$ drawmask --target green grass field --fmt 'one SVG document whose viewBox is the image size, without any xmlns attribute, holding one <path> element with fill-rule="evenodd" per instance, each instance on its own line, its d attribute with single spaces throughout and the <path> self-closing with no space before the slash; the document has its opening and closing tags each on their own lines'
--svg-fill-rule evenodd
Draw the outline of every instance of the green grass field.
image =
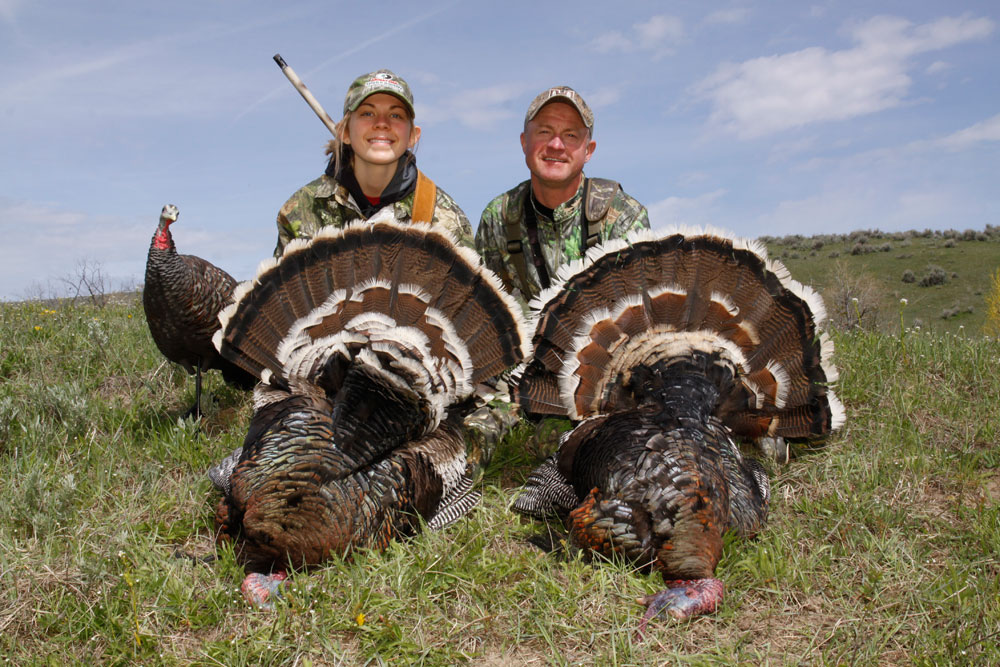
<svg viewBox="0 0 1000 667">
<path fill-rule="evenodd" d="M 541 528 L 507 510 L 516 487 L 536 461 L 523 444 L 531 430 L 522 427 L 505 443 L 485 477 L 483 507 L 442 533 L 422 534 L 383 553 L 367 553 L 292 577 L 292 588 L 273 612 L 249 609 L 237 590 L 243 575 L 229 551 L 216 549 L 213 539 L 215 492 L 203 471 L 242 441 L 250 414 L 249 397 L 222 385 L 217 373 L 209 374 L 207 413 L 200 430 L 176 418 L 193 401 L 193 381 L 158 355 L 137 300 L 104 307 L 0 303 L 0 655 L 11 664 L 355 665 L 360 664 L 584 664 L 607 665 L 686 664 L 1000 664 L 1000 341 L 982 336 L 972 321 L 985 308 L 943 322 L 967 322 L 963 330 L 905 329 L 900 334 L 897 289 L 910 300 L 903 317 L 933 317 L 932 291 L 898 282 L 886 290 L 886 332 L 861 328 L 834 334 L 848 425 L 825 445 L 773 470 L 771 520 L 756 541 L 729 540 L 717 574 L 727 583 L 726 601 L 716 614 L 686 622 L 658 622 L 643 642 L 634 637 L 642 611 L 633 598 L 661 588 L 659 577 L 640 575 L 619 563 L 595 564 L 544 554 L 526 541 Z M 990 263 L 981 250 L 1000 247 L 992 240 L 919 250 L 912 240 L 913 259 L 894 259 L 903 249 L 850 257 L 853 268 L 896 274 L 932 261 L 960 275 L 944 287 L 961 285 L 974 303 L 973 265 Z M 820 261 L 788 259 L 794 276 L 809 282 Z M 788 246 L 771 244 L 776 257 Z"/>
<path fill-rule="evenodd" d="M 991 288 L 990 276 L 1000 267 L 1000 228 L 987 226 L 985 231 L 965 231 L 885 233 L 872 231 L 833 236 L 765 238 L 771 256 L 783 262 L 797 280 L 812 285 L 823 294 L 834 321 L 838 319 L 838 297 L 858 295 L 869 308 L 871 327 L 896 334 L 900 331 L 900 299 L 908 300 L 903 312 L 904 327 L 918 327 L 940 333 L 957 333 L 959 328 L 972 334 L 981 333 L 986 317 L 985 299 Z M 927 273 L 929 266 L 943 269 L 946 279 L 943 284 L 921 286 L 920 281 Z M 903 282 L 903 276 L 908 270 L 913 274 L 914 282 Z"/>
</svg>

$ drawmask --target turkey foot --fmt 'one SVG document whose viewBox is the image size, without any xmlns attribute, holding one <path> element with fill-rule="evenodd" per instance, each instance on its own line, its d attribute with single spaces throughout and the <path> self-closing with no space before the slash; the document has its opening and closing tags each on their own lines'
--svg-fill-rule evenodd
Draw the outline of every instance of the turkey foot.
<svg viewBox="0 0 1000 667">
<path fill-rule="evenodd" d="M 663 611 L 677 619 L 683 619 L 702 614 L 714 612 L 723 597 L 724 585 L 721 580 L 714 578 L 691 580 L 673 580 L 665 582 L 668 588 L 655 594 L 637 598 L 636 602 L 647 607 L 637 633 L 641 639 L 649 621 L 656 617 Z"/>
<path fill-rule="evenodd" d="M 281 597 L 281 585 L 287 576 L 285 572 L 279 571 L 269 575 L 261 573 L 251 573 L 247 575 L 241 586 L 241 590 L 245 598 L 252 606 L 264 609 L 273 609 L 275 599 Z"/>
</svg>

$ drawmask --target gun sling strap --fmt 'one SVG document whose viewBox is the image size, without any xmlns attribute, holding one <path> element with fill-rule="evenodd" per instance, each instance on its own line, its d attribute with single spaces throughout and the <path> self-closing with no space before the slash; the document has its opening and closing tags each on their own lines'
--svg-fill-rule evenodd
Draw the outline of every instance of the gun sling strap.
<svg viewBox="0 0 1000 667">
<path fill-rule="evenodd" d="M 601 224 L 619 187 L 617 182 L 609 179 L 587 178 L 584 183 L 583 194 L 583 204 L 580 209 L 581 256 L 600 241 Z M 542 289 L 548 288 L 550 281 L 538 237 L 538 228 L 534 207 L 530 200 L 532 195 L 529 184 L 523 205 L 525 226 L 531 249 L 532 258 Z M 504 218 L 508 253 L 517 273 L 521 285 L 528 285 L 527 270 L 520 230 L 520 220 L 509 214 L 505 205 Z M 509 276 L 504 277 L 510 282 Z"/>
<path fill-rule="evenodd" d="M 429 223 L 432 221 L 434 209 L 436 201 L 436 186 L 433 181 L 418 170 L 417 176 L 417 180 L 414 193 L 414 200 L 411 212 L 411 222 L 424 222 Z"/>
</svg>

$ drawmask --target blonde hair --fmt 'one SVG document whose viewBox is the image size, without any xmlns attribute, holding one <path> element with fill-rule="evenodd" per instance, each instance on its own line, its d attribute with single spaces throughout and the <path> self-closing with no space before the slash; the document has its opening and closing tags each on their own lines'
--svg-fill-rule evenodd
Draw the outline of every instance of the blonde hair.
<svg viewBox="0 0 1000 667">
<path fill-rule="evenodd" d="M 346 129 L 352 112 L 347 111 L 342 119 L 335 124 L 335 137 L 328 142 L 326 147 L 325 154 L 331 156 L 328 161 L 334 165 L 334 174 L 338 174 L 340 170 L 343 157 L 343 143 L 341 137 Z"/>
<path fill-rule="evenodd" d="M 332 163 L 334 167 L 334 174 L 339 174 L 344 156 L 344 144 L 341 138 L 346 131 L 353 112 L 349 111 L 345 113 L 342 119 L 335 124 L 335 137 L 328 141 L 325 151 L 325 154 L 330 156 L 328 163 Z M 411 134 L 415 126 L 415 119 L 413 115 L 406 111 L 410 124 L 410 128 Z M 410 155 L 409 159 L 414 159 L 414 155 L 416 150 L 416 145 L 410 150 Z"/>
</svg>

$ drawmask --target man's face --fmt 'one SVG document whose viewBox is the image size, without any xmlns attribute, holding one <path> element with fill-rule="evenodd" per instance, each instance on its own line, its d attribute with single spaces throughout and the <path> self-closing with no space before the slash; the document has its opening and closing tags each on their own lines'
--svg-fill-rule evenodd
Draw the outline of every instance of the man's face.
<svg viewBox="0 0 1000 667">
<path fill-rule="evenodd" d="M 577 181 L 585 164 L 590 158 L 596 146 L 579 113 L 569 104 L 556 101 L 545 105 L 527 125 L 520 137 L 526 163 L 535 180 L 548 187 L 560 188 L 572 185 Z"/>
</svg>

